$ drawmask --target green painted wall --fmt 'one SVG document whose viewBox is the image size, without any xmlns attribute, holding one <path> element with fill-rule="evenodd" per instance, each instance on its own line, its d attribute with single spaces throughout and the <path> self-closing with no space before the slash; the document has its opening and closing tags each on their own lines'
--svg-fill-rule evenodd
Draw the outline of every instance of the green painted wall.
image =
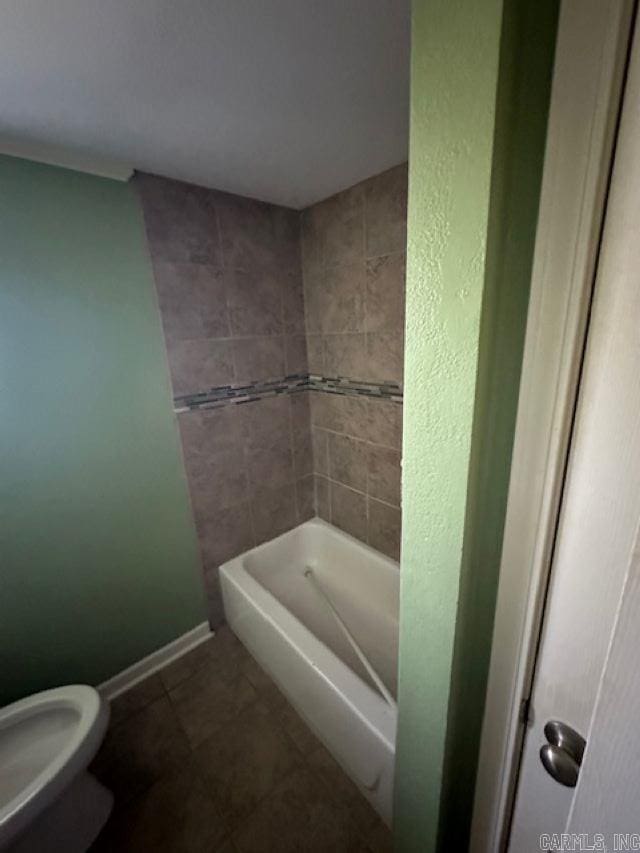
<svg viewBox="0 0 640 853">
<path fill-rule="evenodd" d="M 496 598 L 527 315 L 544 154 L 556 32 L 560 0 L 505 0 L 504 4 L 483 299 L 475 405 L 460 586 L 451 681 L 440 818 L 440 850 L 461 850 L 467 848 L 490 654 Z"/>
<path fill-rule="evenodd" d="M 204 606 L 198 574 L 197 548 L 172 410 L 165 354 L 140 213 L 130 188 L 124 184 L 7 157 L 0 158 L 0 507 L 0 703 L 63 682 L 100 682 L 204 620 Z"/>
<path fill-rule="evenodd" d="M 466 850 L 489 653 L 534 241 L 557 4 L 548 0 L 493 0 L 416 0 L 413 7 L 411 117 L 403 466 L 403 519 L 399 719 L 396 780 L 395 831 L 398 851 Z"/>
</svg>

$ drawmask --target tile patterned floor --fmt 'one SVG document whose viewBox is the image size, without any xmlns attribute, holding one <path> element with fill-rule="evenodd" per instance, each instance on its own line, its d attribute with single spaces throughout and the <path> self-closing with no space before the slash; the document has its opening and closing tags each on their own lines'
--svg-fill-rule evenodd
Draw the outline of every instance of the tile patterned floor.
<svg viewBox="0 0 640 853">
<path fill-rule="evenodd" d="M 365 799 L 230 630 L 224 626 L 216 636 L 132 689 L 113 703 L 111 724 L 105 742 L 91 769 L 116 795 L 116 807 L 106 827 L 92 848 L 92 853 L 257 853 L 294 853 L 385 853 L 392 850 L 391 835 Z"/>
</svg>

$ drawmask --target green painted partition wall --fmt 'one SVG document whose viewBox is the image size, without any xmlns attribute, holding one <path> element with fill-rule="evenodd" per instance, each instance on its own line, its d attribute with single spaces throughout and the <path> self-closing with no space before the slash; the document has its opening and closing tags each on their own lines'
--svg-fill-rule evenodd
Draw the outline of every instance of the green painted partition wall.
<svg viewBox="0 0 640 853">
<path fill-rule="evenodd" d="M 402 501 L 403 507 L 399 713 L 396 776 L 395 827 L 397 849 L 403 853 L 467 849 L 493 619 L 538 207 L 558 2 L 547 0 L 418 0 L 413 4 L 406 339 Z"/>
<path fill-rule="evenodd" d="M 8 157 L 0 157 L 0 703 L 64 682 L 99 683 L 204 620 L 204 605 L 198 573 L 198 554 L 171 401 L 165 352 L 140 213 L 129 185 Z"/>
</svg>

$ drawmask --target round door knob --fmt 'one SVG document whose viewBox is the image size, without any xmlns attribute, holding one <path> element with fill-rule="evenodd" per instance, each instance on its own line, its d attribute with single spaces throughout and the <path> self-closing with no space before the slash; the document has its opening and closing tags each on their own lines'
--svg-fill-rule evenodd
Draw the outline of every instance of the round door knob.
<svg viewBox="0 0 640 853">
<path fill-rule="evenodd" d="M 543 765 L 549 774 L 559 783 L 567 787 L 575 787 L 577 783 L 579 772 L 579 765 L 576 761 L 566 750 L 559 746 L 547 743 L 540 748 L 540 757 Z"/>
</svg>

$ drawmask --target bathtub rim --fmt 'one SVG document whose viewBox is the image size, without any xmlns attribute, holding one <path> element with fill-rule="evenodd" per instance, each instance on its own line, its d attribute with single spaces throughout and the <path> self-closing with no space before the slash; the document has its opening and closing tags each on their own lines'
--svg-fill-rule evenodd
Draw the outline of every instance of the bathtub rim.
<svg viewBox="0 0 640 853">
<path fill-rule="evenodd" d="M 300 528 L 311 526 L 324 527 L 333 534 L 344 538 L 369 552 L 382 562 L 387 563 L 390 570 L 400 571 L 397 562 L 323 520 L 316 517 L 306 521 L 277 537 L 251 549 L 226 562 L 219 567 L 220 576 L 246 598 L 322 679 L 327 682 L 328 687 L 338 693 L 365 725 L 380 737 L 390 751 L 395 752 L 397 713 L 374 688 L 370 686 L 265 587 L 247 571 L 242 561 L 249 555 L 257 553 Z"/>
</svg>

